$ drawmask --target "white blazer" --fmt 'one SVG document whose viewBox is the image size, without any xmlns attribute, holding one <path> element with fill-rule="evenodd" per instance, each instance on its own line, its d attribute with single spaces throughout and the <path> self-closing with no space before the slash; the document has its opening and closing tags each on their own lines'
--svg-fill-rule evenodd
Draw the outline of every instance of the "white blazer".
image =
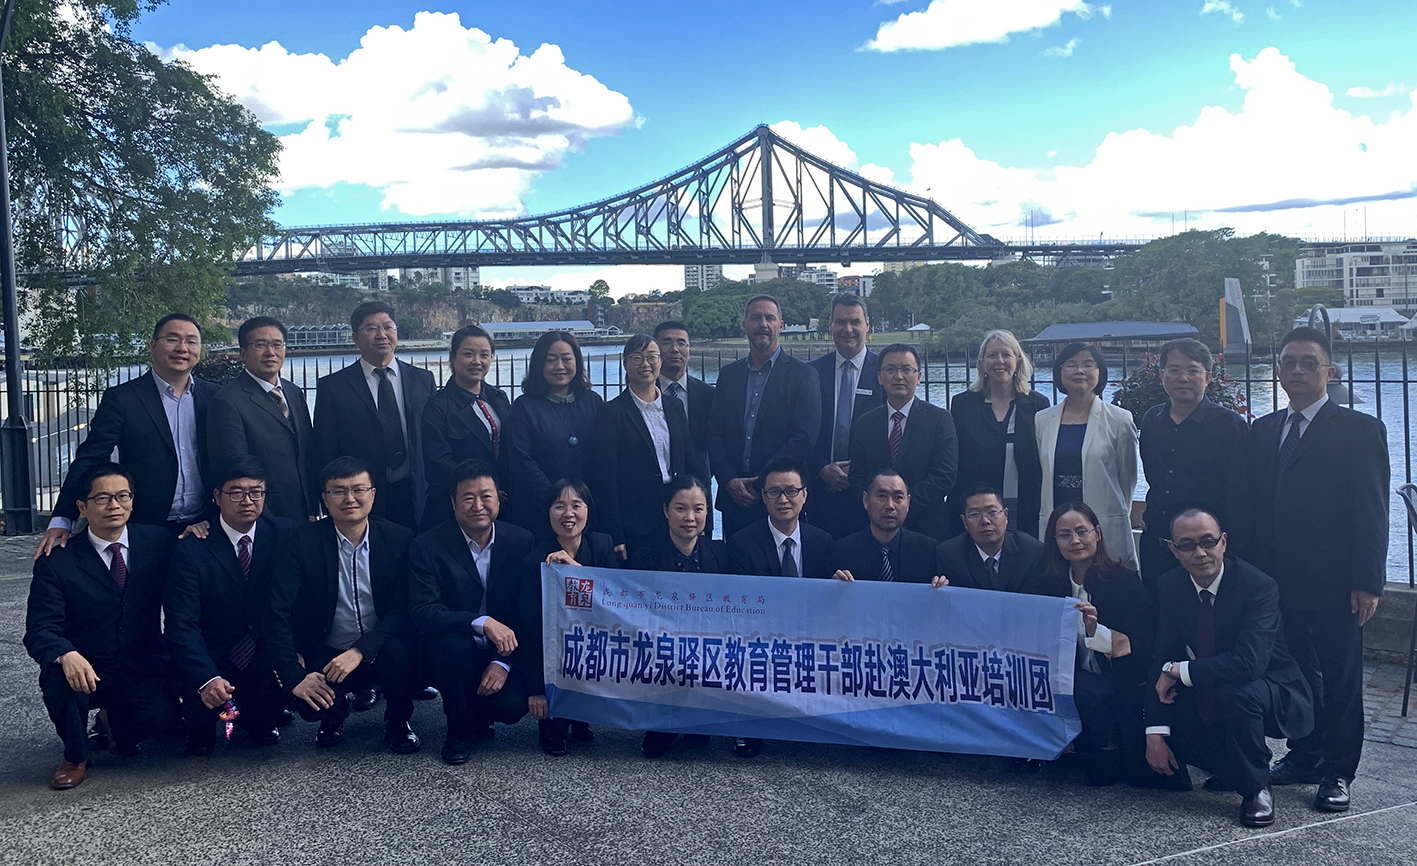
<svg viewBox="0 0 1417 866">
<path fill-rule="evenodd" d="M 1107 403 L 1100 395 L 1094 399 L 1089 414 L 1082 452 L 1083 468 L 1083 501 L 1096 512 L 1109 553 L 1129 569 L 1139 570 L 1131 523 L 1131 505 L 1137 481 L 1137 433 L 1132 415 L 1127 409 Z M 1061 402 L 1037 413 L 1035 420 L 1035 433 L 1042 470 L 1042 490 L 1039 531 L 1044 532 L 1055 505 L 1053 499 L 1054 459 L 1063 406 Z"/>
</svg>

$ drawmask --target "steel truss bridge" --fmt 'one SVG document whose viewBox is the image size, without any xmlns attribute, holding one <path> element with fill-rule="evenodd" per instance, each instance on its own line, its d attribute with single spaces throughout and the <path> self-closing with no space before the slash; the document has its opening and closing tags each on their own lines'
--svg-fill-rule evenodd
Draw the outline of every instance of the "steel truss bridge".
<svg viewBox="0 0 1417 866">
<path fill-rule="evenodd" d="M 622 264 L 750 264 L 766 261 L 782 264 L 964 260 L 989 260 L 1020 255 L 1058 260 L 1073 257 L 1093 263 L 1140 248 L 1141 241 L 1101 241 L 1009 245 L 974 230 L 934 200 L 875 182 L 805 151 L 763 125 L 700 161 L 627 193 L 561 212 L 508 220 L 327 226 L 283 229 L 263 238 L 234 264 L 237 275 L 360 271 L 416 267 L 521 266 L 576 266 Z"/>
</svg>

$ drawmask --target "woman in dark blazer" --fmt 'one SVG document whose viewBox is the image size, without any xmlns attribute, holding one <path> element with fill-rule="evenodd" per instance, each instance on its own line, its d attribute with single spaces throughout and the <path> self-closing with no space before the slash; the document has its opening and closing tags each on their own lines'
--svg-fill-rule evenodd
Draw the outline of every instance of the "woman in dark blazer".
<svg viewBox="0 0 1417 866">
<path fill-rule="evenodd" d="M 712 574 L 729 574 L 729 557 L 726 545 L 723 541 L 711 539 L 704 535 L 709 515 L 710 493 L 705 482 L 692 475 L 677 475 L 665 487 L 663 511 L 668 527 L 655 543 L 643 546 L 634 551 L 629 567 L 640 570 Z M 642 742 L 642 752 L 648 758 L 658 758 L 665 754 L 677 737 L 677 733 L 648 731 Z M 697 744 L 707 743 L 710 737 L 705 734 L 685 734 L 685 741 Z"/>
<path fill-rule="evenodd" d="M 692 453 L 692 435 L 683 406 L 678 399 L 663 397 L 657 385 L 661 365 L 659 345 L 648 335 L 633 335 L 626 342 L 622 355 L 628 388 L 603 406 L 598 414 L 593 442 L 593 460 L 587 468 L 589 482 L 600 504 L 598 528 L 612 536 L 618 555 L 624 560 L 637 548 L 652 545 L 664 535 L 666 523 L 660 493 L 665 482 L 688 469 Z"/>
<path fill-rule="evenodd" d="M 449 480 L 460 463 L 469 459 L 483 460 L 496 468 L 499 485 L 504 488 L 508 485 L 505 432 L 512 408 L 504 392 L 485 381 L 494 360 L 495 347 L 489 334 L 477 325 L 462 327 L 452 337 L 449 357 L 453 378 L 427 400 L 422 417 L 423 454 L 428 490 L 421 528 L 425 531 L 453 517 Z"/>
<path fill-rule="evenodd" d="M 513 403 L 507 427 L 508 465 L 512 511 L 509 520 L 535 533 L 546 521 L 541 506 L 554 478 L 584 478 L 597 416 L 604 402 L 591 388 L 581 348 L 572 333 L 551 330 L 539 338 L 531 354 L 522 386 L 523 394 Z"/>
<path fill-rule="evenodd" d="M 980 346 L 976 378 L 968 390 L 955 396 L 950 406 L 958 437 L 959 459 L 954 491 L 950 497 L 953 532 L 960 534 L 962 527 L 963 491 L 984 482 L 1003 492 L 1004 504 L 1009 512 L 1009 527 L 1036 537 L 1042 474 L 1034 432 L 1034 415 L 1049 406 L 1048 399 L 1030 389 L 1032 365 L 1015 336 L 1005 329 L 988 332 Z"/>
<path fill-rule="evenodd" d="M 536 533 L 537 539 L 527 560 L 529 568 L 536 577 L 534 585 L 539 588 L 542 562 L 616 569 L 621 565 L 609 536 L 599 532 L 587 531 L 593 508 L 591 492 L 582 480 L 562 477 L 548 489 L 544 502 L 545 523 Z M 568 739 L 587 743 L 595 738 L 586 722 L 547 717 L 539 720 L 539 740 L 542 750 L 553 756 L 565 756 L 568 751 Z M 541 615 L 538 593 L 535 604 L 527 604 L 528 609 L 535 608 L 534 616 L 528 615 L 536 635 L 532 663 L 537 671 L 543 671 Z"/>
<path fill-rule="evenodd" d="M 1142 710 L 1147 671 L 1156 630 L 1156 612 L 1151 598 L 1142 585 L 1138 574 L 1111 557 L 1097 514 L 1082 501 L 1062 504 L 1050 514 L 1044 540 L 1044 577 L 1057 595 L 1080 599 L 1074 606 L 1081 611 L 1073 691 L 1083 728 L 1074 746 L 1085 760 L 1087 785 L 1109 785 L 1125 777 L 1134 780 L 1147 779 Z"/>
</svg>

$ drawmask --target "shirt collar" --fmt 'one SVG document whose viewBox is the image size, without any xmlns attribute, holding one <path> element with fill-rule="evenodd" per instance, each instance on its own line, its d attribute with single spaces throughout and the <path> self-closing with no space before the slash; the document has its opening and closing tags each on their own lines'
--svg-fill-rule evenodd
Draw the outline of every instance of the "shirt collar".
<svg viewBox="0 0 1417 866">
<path fill-rule="evenodd" d="M 484 548 L 478 546 L 477 542 L 473 539 L 459 526 L 459 529 L 463 536 L 470 552 L 475 556 L 480 555 L 489 551 L 494 547 L 496 540 L 495 536 L 496 530 L 496 521 L 494 521 L 491 529 L 491 533 L 486 547 Z"/>
<path fill-rule="evenodd" d="M 255 375 L 248 368 L 244 372 L 260 385 L 264 392 L 269 393 L 279 388 L 279 384 L 273 384 Z"/>
<path fill-rule="evenodd" d="M 567 404 L 576 402 L 576 393 L 573 389 L 568 391 L 566 395 L 559 395 L 549 391 L 545 394 L 545 398 L 550 402 L 554 404 Z"/>
<path fill-rule="evenodd" d="M 663 411 L 663 395 L 662 390 L 653 401 L 647 402 L 642 400 L 631 390 L 627 388 L 626 392 L 630 394 L 632 399 L 642 413 L 650 410 Z"/>
<path fill-rule="evenodd" d="M 1221 570 L 1214 580 L 1208 587 L 1202 587 L 1196 583 L 1192 576 L 1191 582 L 1197 594 L 1204 590 L 1208 590 L 1214 597 L 1218 595 L 1218 588 L 1223 578 L 1225 565 L 1222 559 Z"/>
<path fill-rule="evenodd" d="M 1328 394 L 1326 392 L 1315 402 L 1300 412 L 1296 412 L 1291 405 L 1288 409 L 1288 413 L 1285 419 L 1285 423 L 1289 424 L 1289 418 L 1294 414 L 1301 414 L 1304 418 L 1306 423 L 1311 423 L 1318 413 L 1329 400 Z"/>
<path fill-rule="evenodd" d="M 997 559 L 1001 557 L 1002 549 L 992 556 L 983 551 L 976 543 L 974 546 L 982 561 L 986 562 L 991 559 Z"/>
<path fill-rule="evenodd" d="M 358 360 L 364 372 L 366 379 L 372 379 L 375 375 L 374 371 L 376 367 L 362 357 Z M 397 380 L 399 376 L 398 363 L 396 358 L 387 367 L 393 379 Z"/>
<path fill-rule="evenodd" d="M 837 369 L 840 369 L 843 363 L 849 362 L 859 374 L 864 364 L 865 355 L 867 350 L 864 344 L 856 355 L 849 357 L 842 355 L 839 350 L 835 353 L 836 357 L 834 362 Z"/>
<path fill-rule="evenodd" d="M 888 413 L 888 420 L 893 418 L 896 411 L 898 411 L 905 416 L 905 421 L 908 421 L 909 415 L 914 403 L 916 402 L 916 398 L 912 398 L 901 409 L 897 410 L 892 407 L 887 402 L 886 406 Z"/>
<path fill-rule="evenodd" d="M 659 386 L 663 389 L 667 388 L 670 384 L 678 384 L 683 391 L 688 392 L 690 374 L 687 369 L 680 378 L 676 380 L 672 380 L 663 375 L 658 376 Z"/>
<path fill-rule="evenodd" d="M 336 527 L 336 534 L 337 542 L 341 550 L 356 551 L 361 548 L 368 549 L 370 532 L 367 523 L 363 538 L 357 545 L 352 542 L 341 532 Z"/>
<path fill-rule="evenodd" d="M 98 537 L 89 529 L 87 532 L 88 539 L 96 551 L 100 553 L 106 552 L 109 545 L 115 542 L 106 541 Z M 130 550 L 128 530 L 125 525 L 119 538 L 116 543 L 120 545 L 123 550 Z"/>
<path fill-rule="evenodd" d="M 782 352 L 782 348 L 779 344 L 770 357 L 765 361 L 763 366 L 755 368 L 752 363 L 751 355 L 745 356 L 749 367 L 750 371 L 757 373 L 762 372 L 765 368 L 769 369 L 775 365 Z"/>
<path fill-rule="evenodd" d="M 903 533 L 901 528 L 898 528 L 889 542 L 879 545 L 892 553 L 898 553 L 901 546 L 901 537 Z"/>
<path fill-rule="evenodd" d="M 797 549 L 801 549 L 801 535 L 800 531 L 801 523 L 800 518 L 791 536 L 787 536 L 780 532 L 769 519 L 768 524 L 771 533 L 774 539 L 775 547 L 780 550 L 784 541 L 789 537 L 793 539 L 794 545 Z"/>
<path fill-rule="evenodd" d="M 181 397 L 177 396 L 175 388 L 169 383 L 154 372 L 153 379 L 161 395 L 169 396 L 175 399 L 180 399 L 185 398 L 193 393 L 193 388 L 194 380 L 191 374 L 188 374 L 187 381 Z"/>
<path fill-rule="evenodd" d="M 224 517 L 219 517 L 219 522 L 222 529 L 234 547 L 239 545 L 240 538 L 244 535 L 249 538 L 254 542 L 254 536 L 256 532 L 256 526 L 254 525 L 245 533 L 239 532 L 233 528 L 225 521 Z"/>
<path fill-rule="evenodd" d="M 1202 422 L 1213 414 L 1218 413 L 1221 407 L 1207 397 L 1203 397 L 1199 404 L 1196 407 L 1181 423 L 1186 423 L 1192 420 Z M 1168 399 L 1166 406 L 1167 417 L 1169 418 L 1170 406 L 1172 405 Z"/>
</svg>

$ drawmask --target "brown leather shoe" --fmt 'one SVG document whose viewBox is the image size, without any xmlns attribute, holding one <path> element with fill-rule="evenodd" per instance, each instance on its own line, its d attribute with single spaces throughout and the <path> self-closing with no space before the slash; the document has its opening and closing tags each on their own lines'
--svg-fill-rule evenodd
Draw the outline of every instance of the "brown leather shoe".
<svg viewBox="0 0 1417 866">
<path fill-rule="evenodd" d="M 62 760 L 52 779 L 52 787 L 57 790 L 65 790 L 74 788 L 84 781 L 88 762 L 78 763 L 73 763 L 66 760 Z"/>
<path fill-rule="evenodd" d="M 1272 825 L 1275 821 L 1275 811 L 1271 788 L 1267 786 L 1253 797 L 1246 798 L 1242 801 L 1241 814 L 1241 823 L 1248 827 L 1266 827 Z"/>
</svg>

